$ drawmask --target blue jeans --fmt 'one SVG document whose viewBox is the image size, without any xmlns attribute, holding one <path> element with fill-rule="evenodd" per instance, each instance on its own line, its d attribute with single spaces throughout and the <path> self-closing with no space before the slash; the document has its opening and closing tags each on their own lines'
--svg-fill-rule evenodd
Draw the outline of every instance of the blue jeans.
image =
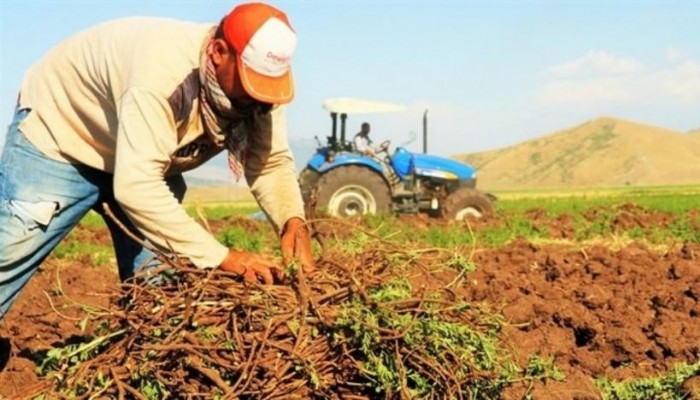
<svg viewBox="0 0 700 400">
<path fill-rule="evenodd" d="M 105 216 L 102 204 L 106 203 L 119 221 L 138 237 L 143 238 L 114 199 L 112 174 L 82 165 L 71 164 L 50 159 L 28 141 L 24 134 L 19 130 L 19 123 L 32 111 L 28 109 L 18 109 L 8 131 L 0 163 L 0 321 L 22 289 L 44 260 L 63 238 L 67 235 L 90 210 L 94 210 L 103 217 L 111 234 L 116 256 L 121 281 L 133 276 L 135 271 L 154 260 L 155 255 L 130 237 L 110 218 Z M 165 180 L 173 193 L 181 202 L 187 188 L 181 174 Z"/>
</svg>

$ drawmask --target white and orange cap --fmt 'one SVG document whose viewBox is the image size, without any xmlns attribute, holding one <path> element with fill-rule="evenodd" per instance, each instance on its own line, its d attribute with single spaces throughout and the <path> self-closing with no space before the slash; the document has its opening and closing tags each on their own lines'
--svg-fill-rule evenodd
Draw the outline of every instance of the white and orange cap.
<svg viewBox="0 0 700 400">
<path fill-rule="evenodd" d="M 236 7 L 223 19 L 223 31 L 225 39 L 236 51 L 237 67 L 245 90 L 250 96 L 258 101 L 275 104 L 289 103 L 294 95 L 293 83 L 290 62 L 297 43 L 296 35 L 289 22 L 285 13 L 269 5 L 262 3 L 247 3 Z"/>
</svg>

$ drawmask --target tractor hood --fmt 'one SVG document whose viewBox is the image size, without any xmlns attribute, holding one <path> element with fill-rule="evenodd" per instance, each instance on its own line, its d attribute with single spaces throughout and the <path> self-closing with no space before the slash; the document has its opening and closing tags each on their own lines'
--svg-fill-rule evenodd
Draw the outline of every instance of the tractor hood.
<svg viewBox="0 0 700 400">
<path fill-rule="evenodd" d="M 424 154 L 413 154 L 413 163 L 416 175 L 423 176 L 428 176 L 450 180 L 463 180 L 474 179 L 476 176 L 476 169 L 467 164 L 450 159 Z"/>
</svg>

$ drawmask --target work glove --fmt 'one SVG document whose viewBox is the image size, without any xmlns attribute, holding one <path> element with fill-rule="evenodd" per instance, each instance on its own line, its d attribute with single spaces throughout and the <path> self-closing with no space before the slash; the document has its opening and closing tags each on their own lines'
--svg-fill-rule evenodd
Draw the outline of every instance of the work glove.
<svg viewBox="0 0 700 400">
<path fill-rule="evenodd" d="M 301 218 L 293 217 L 286 222 L 283 229 L 281 237 L 281 248 L 283 259 L 283 263 L 288 267 L 295 259 L 299 262 L 302 268 L 303 272 L 307 274 L 313 272 L 314 268 L 314 263 L 311 244 L 311 240 L 309 230 L 305 222 Z"/>
<path fill-rule="evenodd" d="M 281 281 L 283 277 L 283 271 L 278 267 L 276 263 L 258 254 L 249 252 L 229 250 L 228 254 L 220 266 L 220 269 L 239 275 L 243 278 L 245 282 L 252 283 L 256 283 L 261 281 L 266 284 L 273 284 L 276 279 Z"/>
</svg>

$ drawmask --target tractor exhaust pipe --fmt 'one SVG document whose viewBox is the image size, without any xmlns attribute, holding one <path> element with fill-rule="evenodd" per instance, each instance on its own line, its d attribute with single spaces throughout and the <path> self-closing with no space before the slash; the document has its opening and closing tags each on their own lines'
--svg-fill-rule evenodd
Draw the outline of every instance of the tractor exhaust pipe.
<svg viewBox="0 0 700 400">
<path fill-rule="evenodd" d="M 331 146 L 335 151 L 335 143 L 337 143 L 337 113 L 333 112 L 331 112 L 332 126 L 331 134 L 329 146 Z"/>
<path fill-rule="evenodd" d="M 346 126 L 347 114 L 345 113 L 341 113 L 340 117 L 341 119 L 340 138 L 340 142 L 339 144 L 342 149 L 345 144 L 346 130 Z"/>
<path fill-rule="evenodd" d="M 427 154 L 428 150 L 427 149 L 427 130 L 428 128 L 427 123 L 428 125 L 427 118 L 428 110 L 427 108 L 424 112 L 423 117 L 423 154 Z"/>
</svg>

